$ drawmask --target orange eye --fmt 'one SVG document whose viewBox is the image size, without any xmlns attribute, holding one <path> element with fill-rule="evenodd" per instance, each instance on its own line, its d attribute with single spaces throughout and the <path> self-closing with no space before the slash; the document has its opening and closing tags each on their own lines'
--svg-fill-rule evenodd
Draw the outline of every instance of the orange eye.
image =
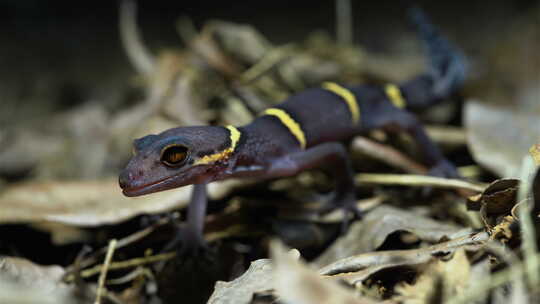
<svg viewBox="0 0 540 304">
<path fill-rule="evenodd" d="M 188 150 L 186 147 L 178 145 L 171 145 L 164 148 L 161 153 L 161 162 L 170 167 L 176 167 L 182 165 L 187 158 Z"/>
</svg>

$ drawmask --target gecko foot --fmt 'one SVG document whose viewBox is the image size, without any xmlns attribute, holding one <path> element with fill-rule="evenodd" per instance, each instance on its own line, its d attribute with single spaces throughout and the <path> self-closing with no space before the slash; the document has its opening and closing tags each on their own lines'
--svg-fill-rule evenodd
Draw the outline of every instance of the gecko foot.
<svg viewBox="0 0 540 304">
<path fill-rule="evenodd" d="M 360 220 L 363 215 L 362 211 L 357 207 L 355 194 L 353 192 L 343 195 L 338 195 L 334 194 L 332 199 L 329 200 L 321 206 L 318 210 L 318 215 L 323 215 L 328 213 L 338 208 L 343 210 L 344 214 L 341 230 L 343 234 L 348 230 L 349 226 L 353 221 Z"/>
<path fill-rule="evenodd" d="M 430 169 L 427 174 L 431 176 L 449 178 L 457 178 L 457 179 L 461 178 L 461 177 L 458 172 L 456 167 L 449 161 L 445 159 L 443 159 L 436 164 L 431 168 Z"/>
<path fill-rule="evenodd" d="M 210 251 L 210 247 L 203 237 L 187 227 L 182 227 L 176 226 L 176 233 L 174 238 L 167 243 L 162 250 L 162 252 L 172 251 L 172 249 L 176 249 L 179 256 L 184 257 L 196 257 L 203 256 Z"/>
</svg>

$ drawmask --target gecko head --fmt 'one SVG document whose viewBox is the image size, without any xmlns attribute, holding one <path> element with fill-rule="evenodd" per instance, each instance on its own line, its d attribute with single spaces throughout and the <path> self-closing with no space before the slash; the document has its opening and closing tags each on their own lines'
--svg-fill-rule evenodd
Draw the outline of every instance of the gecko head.
<svg viewBox="0 0 540 304">
<path fill-rule="evenodd" d="M 156 135 L 149 135 L 135 140 L 133 144 L 134 155 L 119 176 L 119 184 L 125 196 L 137 196 L 193 184 L 210 182 L 226 169 L 240 138 L 240 131 L 233 127 L 198 126 L 200 127 L 183 127 L 170 129 Z"/>
</svg>

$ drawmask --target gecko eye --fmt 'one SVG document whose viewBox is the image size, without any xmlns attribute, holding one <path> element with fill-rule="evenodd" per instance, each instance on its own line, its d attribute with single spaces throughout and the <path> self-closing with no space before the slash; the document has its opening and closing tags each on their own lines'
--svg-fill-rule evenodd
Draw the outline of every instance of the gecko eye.
<svg viewBox="0 0 540 304">
<path fill-rule="evenodd" d="M 177 167 L 183 164 L 187 158 L 188 153 L 188 149 L 184 146 L 178 145 L 169 145 L 164 148 L 161 152 L 161 162 L 166 165 L 170 167 Z"/>
</svg>

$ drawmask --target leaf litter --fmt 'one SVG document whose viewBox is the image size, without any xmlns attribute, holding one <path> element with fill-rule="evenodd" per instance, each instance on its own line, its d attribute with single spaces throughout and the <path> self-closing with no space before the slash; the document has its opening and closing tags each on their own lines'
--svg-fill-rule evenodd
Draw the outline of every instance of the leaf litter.
<svg viewBox="0 0 540 304">
<path fill-rule="evenodd" d="M 210 196 L 215 205 L 207 217 L 205 237 L 210 244 L 209 254 L 194 262 L 175 252 L 162 252 L 182 221 L 191 190 L 183 188 L 134 199 L 122 196 L 117 186 L 116 171 L 128 157 L 132 138 L 179 125 L 243 123 L 290 94 L 329 79 L 340 81 L 399 81 L 421 70 L 421 59 L 375 55 L 359 47 L 337 44 L 326 34 L 314 33 L 304 41 L 275 46 L 251 26 L 219 21 L 207 22 L 198 32 L 186 16 L 178 20 L 178 33 L 188 48 L 167 50 L 154 54 L 145 46 L 136 24 L 134 2 L 124 1 L 121 7 L 121 34 L 128 58 L 139 73 L 147 96 L 125 111 L 108 112 L 99 102 L 56 116 L 52 125 L 39 131 L 31 124 L 0 131 L 0 142 L 16 140 L 0 152 L 0 172 L 3 176 L 24 175 L 22 182 L 5 184 L 0 190 L 0 222 L 8 235 L 21 224 L 55 236 L 49 247 L 71 244 L 92 244 L 91 248 L 70 247 L 64 259 L 55 258 L 54 266 L 42 266 L 31 261 L 41 259 L 38 248 L 24 251 L 20 241 L 0 241 L 3 257 L 0 263 L 0 303 L 152 303 L 161 302 L 215 303 L 535 303 L 540 298 L 538 236 L 540 211 L 532 203 L 540 194 L 539 162 L 540 128 L 533 117 L 539 108 L 533 101 L 539 81 L 512 82 L 519 94 L 512 96 L 513 104 L 501 105 L 497 91 L 483 94 L 490 82 L 472 85 L 465 93 L 473 98 L 465 101 L 464 128 L 433 126 L 431 134 L 450 154 L 470 148 L 476 173 L 471 180 L 452 180 L 420 176 L 428 170 L 416 160 L 406 139 L 394 138 L 378 133 L 356 138 L 350 150 L 358 172 L 359 206 L 366 214 L 343 234 L 340 223 L 344 216 L 338 211 L 325 218 L 314 217 L 311 211 L 321 194 L 331 190 L 327 176 L 314 172 L 281 181 L 240 182 L 230 181 L 211 185 Z M 42 151 L 23 158 L 16 156 L 31 150 L 27 142 L 42 145 Z M 522 27 L 530 35 L 532 25 L 520 20 L 512 28 Z M 467 224 L 463 217 L 479 218 L 480 227 Z M 467 206 L 468 211 L 451 212 L 450 206 Z M 511 31 L 500 39 L 512 41 Z M 296 249 L 289 250 L 274 236 Z M 502 178 L 495 180 L 486 169 Z M 29 293 L 13 292 L 24 287 Z M 506 62 L 493 68 L 507 68 Z M 177 209 L 181 213 L 162 214 Z M 421 190 L 430 187 L 428 195 Z"/>
</svg>

